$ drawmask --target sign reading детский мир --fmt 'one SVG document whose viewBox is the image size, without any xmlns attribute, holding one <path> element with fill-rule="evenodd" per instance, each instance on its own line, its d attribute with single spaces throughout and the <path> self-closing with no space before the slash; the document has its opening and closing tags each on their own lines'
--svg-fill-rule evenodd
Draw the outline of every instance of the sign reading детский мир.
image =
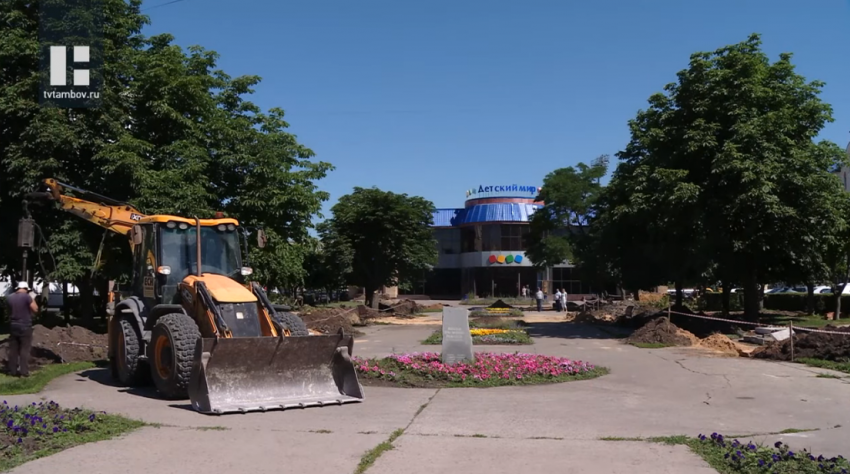
<svg viewBox="0 0 850 474">
<path fill-rule="evenodd" d="M 526 186 L 513 184 L 514 185 L 495 185 L 487 186 L 481 185 L 472 188 L 466 191 L 466 197 L 471 199 L 493 197 L 518 197 L 535 198 L 541 189 L 536 186 Z"/>
</svg>

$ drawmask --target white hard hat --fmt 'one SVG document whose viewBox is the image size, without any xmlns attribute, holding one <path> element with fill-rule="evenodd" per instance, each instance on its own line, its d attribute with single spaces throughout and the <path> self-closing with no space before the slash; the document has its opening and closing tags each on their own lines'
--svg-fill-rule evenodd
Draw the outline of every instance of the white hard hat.
<svg viewBox="0 0 850 474">
<path fill-rule="evenodd" d="M 16 290 L 24 289 L 28 290 L 29 288 L 29 287 L 28 283 L 24 281 L 20 281 L 17 285 Z"/>
</svg>

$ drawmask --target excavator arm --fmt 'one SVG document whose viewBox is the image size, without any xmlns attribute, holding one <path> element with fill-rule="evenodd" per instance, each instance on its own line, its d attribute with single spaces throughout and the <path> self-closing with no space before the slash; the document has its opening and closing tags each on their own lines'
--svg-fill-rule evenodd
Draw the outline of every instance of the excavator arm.
<svg viewBox="0 0 850 474">
<path fill-rule="evenodd" d="M 134 225 L 145 216 L 140 211 L 130 204 L 122 202 L 88 191 L 49 178 L 42 181 L 46 191 L 27 194 L 29 199 L 45 199 L 56 202 L 59 208 L 88 221 L 119 234 L 129 236 Z M 66 194 L 66 189 L 74 192 L 78 196 L 73 197 Z"/>
</svg>

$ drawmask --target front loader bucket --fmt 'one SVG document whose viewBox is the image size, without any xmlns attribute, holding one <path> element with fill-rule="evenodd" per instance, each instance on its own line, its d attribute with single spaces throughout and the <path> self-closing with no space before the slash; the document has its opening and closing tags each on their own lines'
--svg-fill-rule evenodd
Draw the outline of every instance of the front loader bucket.
<svg viewBox="0 0 850 474">
<path fill-rule="evenodd" d="M 195 359 L 188 390 L 192 407 L 199 412 L 217 414 L 342 404 L 362 401 L 364 397 L 351 357 L 353 338 L 341 334 L 297 337 L 200 338 L 195 351 Z"/>
</svg>

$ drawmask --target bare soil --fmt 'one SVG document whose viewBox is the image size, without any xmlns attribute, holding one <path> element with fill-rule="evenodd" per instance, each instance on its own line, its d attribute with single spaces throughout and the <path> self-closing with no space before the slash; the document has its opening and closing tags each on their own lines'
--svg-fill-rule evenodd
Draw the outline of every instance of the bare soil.
<svg viewBox="0 0 850 474">
<path fill-rule="evenodd" d="M 794 337 L 794 358 L 814 358 L 832 361 L 843 361 L 850 360 L 850 326 L 833 326 L 829 325 L 820 329 L 848 334 L 846 335 L 798 332 Z M 786 361 L 791 360 L 791 338 L 781 342 L 776 342 L 766 346 L 758 348 L 751 353 L 754 358 L 779 360 Z"/>
<path fill-rule="evenodd" d="M 60 327 L 49 329 L 42 325 L 34 325 L 33 330 L 33 338 L 29 361 L 31 369 L 54 363 L 83 362 L 89 361 L 93 362 L 107 359 L 107 336 L 103 334 L 98 334 L 80 326 Z M 0 362 L 5 366 L 8 356 L 8 339 L 0 342 Z"/>
<path fill-rule="evenodd" d="M 309 329 L 325 334 L 335 334 L 342 328 L 345 334 L 355 335 L 359 335 L 363 334 L 355 328 L 354 324 L 359 324 L 360 319 L 354 308 L 322 308 L 313 310 L 308 313 L 300 313 L 299 315 Z"/>
<path fill-rule="evenodd" d="M 699 344 L 700 340 L 693 334 L 680 328 L 665 318 L 656 318 L 634 332 L 630 337 L 625 340 L 628 343 L 658 343 L 675 346 L 695 346 Z"/>
<path fill-rule="evenodd" d="M 733 341 L 723 334 L 716 333 L 700 341 L 699 346 L 716 351 L 724 355 L 727 355 L 731 357 L 735 357 L 739 356 L 739 349 Z"/>
</svg>

